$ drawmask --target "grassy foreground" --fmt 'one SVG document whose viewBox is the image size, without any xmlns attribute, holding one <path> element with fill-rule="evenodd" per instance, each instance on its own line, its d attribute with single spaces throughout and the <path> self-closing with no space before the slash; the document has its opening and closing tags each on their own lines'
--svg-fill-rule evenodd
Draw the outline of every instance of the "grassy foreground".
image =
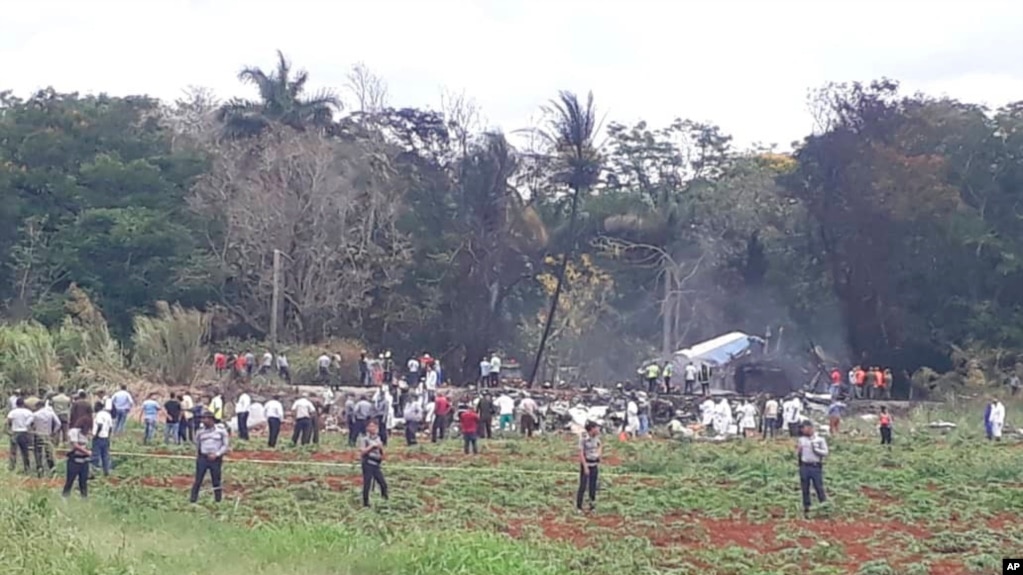
<svg viewBox="0 0 1023 575">
<path fill-rule="evenodd" d="M 133 574 L 243 573 L 375 575 L 494 574 L 797 574 L 957 574 L 997 572 L 1002 556 L 1015 556 L 1023 546 L 1023 526 L 1017 516 L 1023 505 L 1023 447 L 1012 439 L 995 446 L 984 441 L 973 416 L 961 418 L 961 429 L 942 435 L 918 425 L 931 416 L 920 414 L 918 420 L 898 422 L 895 448 L 890 452 L 877 445 L 869 424 L 832 441 L 833 456 L 826 475 L 832 504 L 808 521 L 801 518 L 791 441 L 688 445 L 663 439 L 622 444 L 609 437 L 598 512 L 581 516 L 572 509 L 575 481 L 571 439 L 552 436 L 529 442 L 514 438 L 485 442 L 478 458 L 463 457 L 457 441 L 411 448 L 392 446 L 386 466 L 393 498 L 366 512 L 359 505 L 359 482 L 353 454 L 333 435 L 317 451 L 287 448 L 269 452 L 261 440 L 238 445 L 226 468 L 226 501 L 215 507 L 207 490 L 199 507 L 186 503 L 192 463 L 187 459 L 165 459 L 163 455 L 191 456 L 190 448 L 141 447 L 136 432 L 114 444 L 115 451 L 151 454 L 159 457 L 120 456 L 112 479 L 93 481 L 90 501 L 60 501 L 54 483 L 4 475 L 0 507 L 0 553 L 7 573 Z"/>
</svg>

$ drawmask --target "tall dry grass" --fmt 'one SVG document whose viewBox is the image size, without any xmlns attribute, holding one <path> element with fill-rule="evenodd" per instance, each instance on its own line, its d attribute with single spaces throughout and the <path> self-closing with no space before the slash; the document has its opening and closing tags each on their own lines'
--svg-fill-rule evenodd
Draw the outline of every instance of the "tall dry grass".
<svg viewBox="0 0 1023 575">
<path fill-rule="evenodd" d="M 196 381 L 207 355 L 206 346 L 209 334 L 210 319 L 208 314 L 192 309 L 186 309 L 177 304 L 171 305 L 162 301 L 157 303 L 157 316 L 135 316 L 133 341 L 134 347 L 132 365 L 139 373 L 154 380 L 169 384 L 190 385 Z"/>
<path fill-rule="evenodd" d="M 50 332 L 43 326 L 35 322 L 23 322 L 0 327 L 0 379 L 6 391 L 16 388 L 28 390 L 51 389 L 59 384 L 63 378 L 63 374 Z"/>
</svg>

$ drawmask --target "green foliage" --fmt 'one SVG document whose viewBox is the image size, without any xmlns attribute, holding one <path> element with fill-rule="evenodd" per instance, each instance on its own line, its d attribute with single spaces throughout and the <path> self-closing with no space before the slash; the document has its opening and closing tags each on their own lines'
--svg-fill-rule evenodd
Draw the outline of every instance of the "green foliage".
<svg viewBox="0 0 1023 575">
<path fill-rule="evenodd" d="M 157 381 L 178 385 L 189 385 L 194 382 L 207 355 L 206 346 L 209 330 L 209 315 L 193 309 L 185 309 L 176 304 L 171 305 L 161 301 L 156 304 L 157 316 L 136 316 L 134 324 L 132 367 L 136 370 Z"/>
<path fill-rule="evenodd" d="M 16 388 L 33 392 L 40 389 L 52 389 L 60 382 L 63 376 L 59 359 L 55 351 L 53 339 L 46 327 L 34 322 L 21 322 L 16 324 L 0 326 L 0 382 L 6 390 Z"/>
</svg>

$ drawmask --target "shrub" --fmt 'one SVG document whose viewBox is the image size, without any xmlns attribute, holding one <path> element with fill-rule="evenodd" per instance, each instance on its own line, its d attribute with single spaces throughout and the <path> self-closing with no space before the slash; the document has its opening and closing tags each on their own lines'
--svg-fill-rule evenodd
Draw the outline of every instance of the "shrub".
<svg viewBox="0 0 1023 575">
<path fill-rule="evenodd" d="M 27 390 L 50 389 L 58 385 L 63 377 L 51 335 L 45 327 L 35 322 L 24 322 L 16 324 L 0 327 L 0 374 L 7 389 L 22 388 Z"/>
<path fill-rule="evenodd" d="M 209 333 L 209 315 L 193 309 L 185 309 L 176 304 L 172 306 L 162 301 L 157 303 L 157 316 L 136 316 L 134 320 L 134 351 L 132 365 L 141 374 L 164 383 L 181 385 L 194 383 L 206 358 L 205 344 Z"/>
</svg>

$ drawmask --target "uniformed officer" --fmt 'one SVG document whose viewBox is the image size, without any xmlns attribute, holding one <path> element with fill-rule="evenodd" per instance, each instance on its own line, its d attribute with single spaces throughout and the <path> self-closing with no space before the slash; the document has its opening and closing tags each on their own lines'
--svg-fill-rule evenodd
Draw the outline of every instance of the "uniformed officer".
<svg viewBox="0 0 1023 575">
<path fill-rule="evenodd" d="M 806 419 L 801 425 L 800 430 L 801 434 L 797 441 L 796 451 L 798 460 L 804 517 L 808 517 L 811 504 L 810 493 L 810 487 L 813 486 L 818 501 L 822 504 L 826 502 L 826 496 L 823 483 L 823 464 L 829 453 L 828 447 L 825 439 L 815 433 L 813 424 Z"/>
<path fill-rule="evenodd" d="M 199 492 L 207 471 L 210 475 L 216 503 L 222 500 L 222 489 L 221 485 L 223 457 L 229 450 L 229 435 L 225 426 L 214 421 L 214 414 L 208 410 L 204 410 L 201 415 L 201 426 L 196 434 L 197 454 L 195 477 L 190 496 L 190 502 L 197 503 Z"/>
</svg>

